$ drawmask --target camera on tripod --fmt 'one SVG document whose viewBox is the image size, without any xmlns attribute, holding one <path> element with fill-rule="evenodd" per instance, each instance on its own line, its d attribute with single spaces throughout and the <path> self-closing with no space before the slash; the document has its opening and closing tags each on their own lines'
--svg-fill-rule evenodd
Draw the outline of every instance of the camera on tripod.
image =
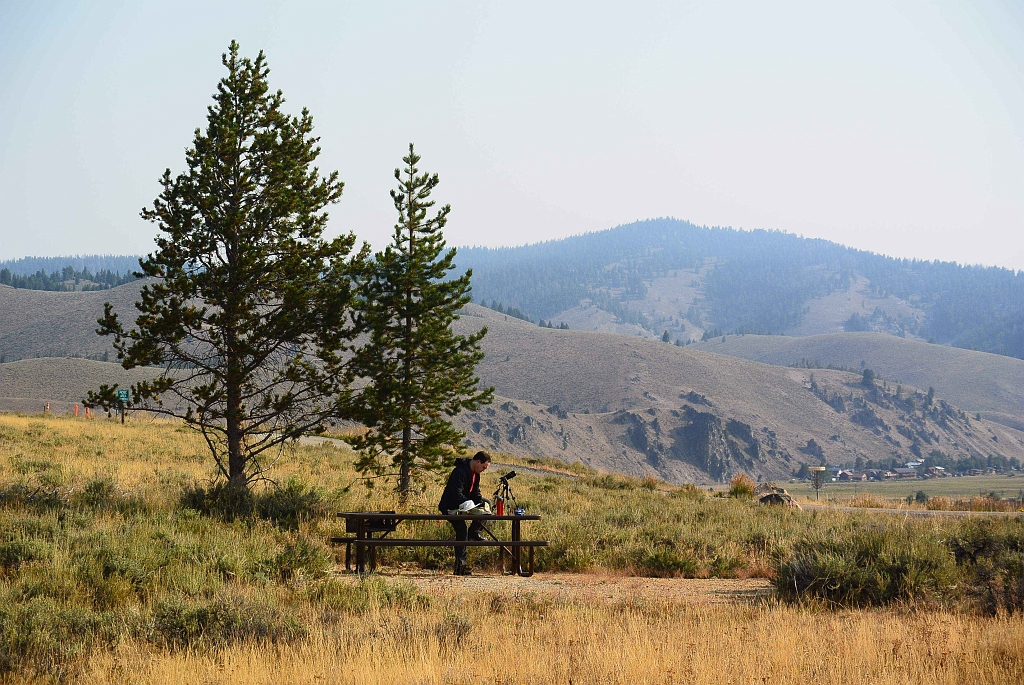
<svg viewBox="0 0 1024 685">
<path fill-rule="evenodd" d="M 499 477 L 499 485 L 494 495 L 495 509 L 495 513 L 500 516 L 505 515 L 506 503 L 508 503 L 516 516 L 522 516 L 526 511 L 520 507 L 512 490 L 509 481 L 516 477 L 517 473 L 513 470 Z"/>
</svg>

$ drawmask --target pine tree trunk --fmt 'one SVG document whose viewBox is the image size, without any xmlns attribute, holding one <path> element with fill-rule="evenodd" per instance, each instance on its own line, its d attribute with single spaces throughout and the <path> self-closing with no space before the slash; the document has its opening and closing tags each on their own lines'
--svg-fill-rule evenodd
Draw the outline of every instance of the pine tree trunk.
<svg viewBox="0 0 1024 685">
<path fill-rule="evenodd" d="M 399 493 L 402 501 L 405 501 L 411 489 L 411 427 L 407 425 L 403 429 L 403 444 L 399 478 Z"/>
<path fill-rule="evenodd" d="M 405 503 L 411 490 L 411 467 L 412 455 L 411 451 L 412 433 L 412 427 L 407 422 L 403 427 L 401 463 L 398 488 L 401 502 Z M 413 293 L 411 284 L 407 284 L 406 289 L 406 306 L 405 329 L 406 340 L 403 363 L 406 388 L 412 383 L 412 347 L 411 343 L 413 326 L 412 307 Z M 408 227 L 410 263 L 414 254 L 415 242 L 415 233 L 413 223 L 411 219 L 415 207 L 410 193 L 410 207 Z"/>
<path fill-rule="evenodd" d="M 237 359 L 230 352 L 227 356 L 227 369 L 225 381 L 226 399 L 226 409 L 225 413 L 228 454 L 228 466 L 229 486 L 242 490 L 247 487 L 245 472 L 245 461 L 243 449 L 241 382 Z M 231 330 L 225 334 L 225 341 L 229 350 L 233 345 L 235 336 Z"/>
</svg>

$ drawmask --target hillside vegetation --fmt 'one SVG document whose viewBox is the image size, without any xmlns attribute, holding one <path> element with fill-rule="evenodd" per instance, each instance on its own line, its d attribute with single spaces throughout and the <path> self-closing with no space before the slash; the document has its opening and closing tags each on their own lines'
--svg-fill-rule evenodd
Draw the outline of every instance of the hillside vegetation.
<svg viewBox="0 0 1024 685">
<path fill-rule="evenodd" d="M 461 247 L 458 252 L 459 274 L 472 267 L 474 300 L 486 306 L 514 310 L 518 316 L 534 322 L 565 323 L 571 327 L 661 337 L 665 331 L 681 343 L 718 333 L 751 332 L 805 335 L 840 331 L 874 331 L 1024 359 L 1024 273 L 996 267 L 964 266 L 953 263 L 899 259 L 781 232 L 698 226 L 668 217 L 636 222 L 604 231 L 531 245 L 502 248 Z M 106 270 L 123 282 L 137 266 L 137 257 L 28 258 L 0 263 L 25 288 L 69 288 L 69 279 L 52 279 L 53 272 Z M 41 271 L 46 278 L 27 280 Z"/>
<path fill-rule="evenodd" d="M 423 592 L 411 584 L 375 579 L 360 583 L 341 575 L 324 540 L 339 531 L 335 510 L 394 508 L 390 492 L 353 487 L 352 452 L 330 445 L 287 447 L 275 475 L 281 484 L 257 491 L 252 514 L 230 520 L 220 515 L 207 480 L 213 473 L 199 437 L 179 424 L 133 418 L 125 427 L 115 421 L 0 415 L 0 530 L 0 677 L 13 681 L 42 677 L 89 682 L 246 682 L 315 681 L 315 674 L 374 674 L 378 682 L 404 682 L 378 664 L 423 653 L 419 669 L 443 669 L 482 648 L 468 636 L 501 624 L 504 636 L 532 654 L 534 682 L 559 682 L 558 673 L 587 678 L 617 673 L 631 682 L 645 682 L 651 667 L 695 669 L 695 683 L 717 680 L 685 641 L 703 640 L 739 672 L 775 673 L 798 679 L 832 671 L 813 664 L 772 655 L 772 644 L 798 639 L 845 654 L 865 666 L 864 682 L 888 682 L 896 667 L 905 682 L 954 682 L 969 671 L 1001 682 L 1023 672 L 1024 624 L 1015 612 L 1024 609 L 1020 569 L 1024 521 L 1007 519 L 985 524 L 942 519 L 913 521 L 831 513 L 808 513 L 704 496 L 694 488 L 678 488 L 576 468 L 570 476 L 522 474 L 515 482 L 522 505 L 543 517 L 528 534 L 553 541 L 538 557 L 539 569 L 675 577 L 772 577 L 783 596 L 827 606 L 915 605 L 929 613 L 823 614 L 769 604 L 720 610 L 684 606 L 668 598 L 638 597 L 617 603 L 598 599 L 566 602 L 520 593 Z M 890 636 L 919 636 L 937 621 L 946 628 L 943 646 L 950 659 L 939 664 L 911 645 L 892 657 Z M 411 563 L 429 569 L 449 566 L 451 551 L 444 549 L 392 550 L 381 556 L 384 564 Z M 433 511 L 440 485 L 431 484 L 408 504 L 412 511 Z M 832 642 L 814 635 L 838 623 L 866 633 Z M 645 637 L 630 645 L 626 671 L 613 646 L 633 634 Z M 450 532 L 442 525 L 422 524 L 412 534 L 446 539 Z M 498 566 L 497 552 L 473 552 L 478 569 Z M 752 636 L 764 649 L 756 661 L 747 656 Z M 500 640 L 487 640 L 485 653 L 501 656 Z M 576 640 L 577 659 L 564 658 L 568 638 Z M 721 638 L 728 631 L 747 633 L 742 641 Z M 485 491 L 497 483 L 494 473 L 484 475 Z M 841 583 L 816 584 L 837 572 Z M 827 550 L 831 575 L 819 568 Z"/>
<path fill-rule="evenodd" d="M 708 331 L 780 332 L 798 328 L 814 302 L 836 293 L 850 293 L 858 302 L 874 297 L 880 303 L 873 309 L 851 311 L 848 330 L 880 330 L 1024 359 L 1024 273 L 998 268 L 891 258 L 817 239 L 808 239 L 776 231 L 700 227 L 673 219 L 654 219 L 561 240 L 511 248 L 459 248 L 459 269 L 473 268 L 474 300 L 517 308 L 533 320 L 563 320 L 579 307 L 593 307 L 613 314 L 620 324 L 635 324 L 660 337 L 665 330 L 683 342 Z M 658 289 L 657 283 L 667 278 L 679 280 L 667 291 Z"/>
<path fill-rule="evenodd" d="M 122 385 L 155 376 L 156 372 L 150 369 L 134 369 L 127 372 L 117 364 L 83 359 L 32 358 L 0 365 L 0 412 L 15 411 L 30 413 L 41 412 L 48 402 L 53 414 L 67 414 L 72 412 L 75 404 L 81 404 L 88 391 L 93 390 L 104 384 L 111 385 L 118 382 Z"/>
</svg>

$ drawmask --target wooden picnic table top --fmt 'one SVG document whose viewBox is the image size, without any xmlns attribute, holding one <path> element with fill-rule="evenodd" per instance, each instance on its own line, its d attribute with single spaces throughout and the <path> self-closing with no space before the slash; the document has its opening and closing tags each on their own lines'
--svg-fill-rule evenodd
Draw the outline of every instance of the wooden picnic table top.
<svg viewBox="0 0 1024 685">
<path fill-rule="evenodd" d="M 542 518 L 538 515 L 512 515 L 476 514 L 472 515 L 464 514 L 451 515 L 445 514 L 421 514 L 399 513 L 365 512 L 338 512 L 337 516 L 341 518 L 361 519 L 369 521 L 384 520 L 429 520 L 440 521 L 465 520 L 502 521 L 500 520 L 519 521 L 527 520 L 536 521 Z"/>
</svg>

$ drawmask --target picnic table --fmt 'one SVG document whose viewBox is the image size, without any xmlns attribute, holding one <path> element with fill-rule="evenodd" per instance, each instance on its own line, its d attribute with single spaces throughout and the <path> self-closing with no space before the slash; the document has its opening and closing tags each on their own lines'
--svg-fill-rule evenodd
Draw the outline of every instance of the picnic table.
<svg viewBox="0 0 1024 685">
<path fill-rule="evenodd" d="M 521 526 L 523 521 L 539 521 L 541 517 L 537 515 L 465 515 L 421 514 L 386 512 L 339 512 L 337 517 L 346 519 L 346 532 L 354 535 L 330 538 L 331 544 L 346 544 L 346 569 L 351 570 L 352 547 L 355 547 L 355 570 L 360 574 L 376 569 L 376 548 L 401 546 L 416 547 L 500 547 L 506 552 L 502 556 L 503 571 L 506 554 L 512 561 L 511 572 L 524 577 L 532 576 L 534 569 L 534 547 L 551 545 L 549 541 L 522 539 Z M 393 538 L 387 536 L 396 531 L 399 523 L 406 521 L 448 521 L 452 520 L 475 521 L 511 521 L 510 540 L 500 540 L 485 526 L 484 530 L 494 538 L 490 540 L 473 540 L 459 541 L 452 539 L 441 540 L 431 539 Z M 522 552 L 525 547 L 528 551 L 527 565 L 524 570 Z"/>
</svg>

